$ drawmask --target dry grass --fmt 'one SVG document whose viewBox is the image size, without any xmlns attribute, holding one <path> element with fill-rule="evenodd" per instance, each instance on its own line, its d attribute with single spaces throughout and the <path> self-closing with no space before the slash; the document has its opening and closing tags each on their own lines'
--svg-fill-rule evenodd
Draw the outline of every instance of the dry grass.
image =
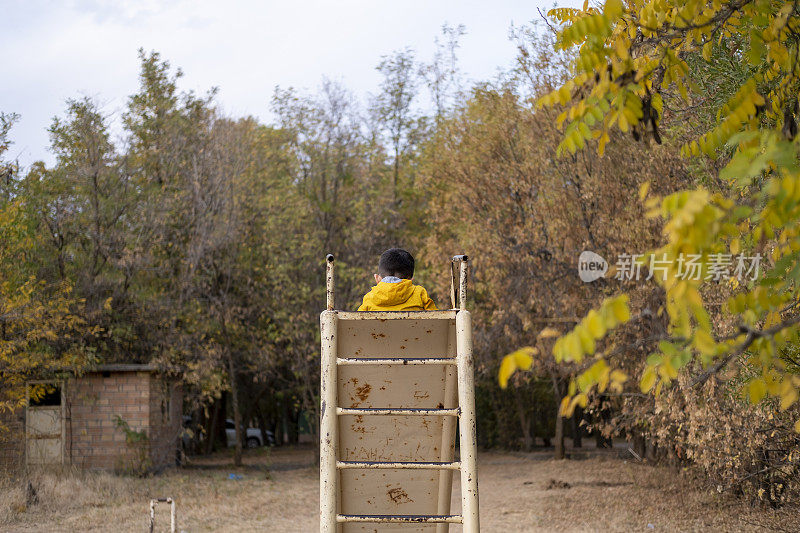
<svg viewBox="0 0 800 533">
<path fill-rule="evenodd" d="M 180 529 L 186 531 L 246 531 L 309 532 L 317 530 L 318 478 L 309 449 L 280 450 L 270 456 L 264 452 L 247 454 L 244 468 L 229 468 L 229 458 L 224 454 L 196 461 L 190 468 L 168 470 L 163 475 L 143 479 L 120 477 L 104 473 L 31 473 L 26 479 L 0 481 L 0 531 L 144 531 L 148 520 L 148 502 L 151 497 L 172 496 L 177 499 Z M 778 512 L 751 508 L 728 497 L 696 488 L 691 480 L 671 470 L 624 461 L 613 456 L 596 456 L 587 460 L 555 461 L 542 454 L 520 454 L 487 452 L 480 455 L 481 520 L 483 531 L 800 531 L 800 511 L 787 509 Z M 39 503 L 26 505 L 28 479 L 36 489 Z M 160 531 L 168 524 L 168 511 L 163 507 L 156 516 Z M 241 480 L 228 479 L 230 472 L 242 476 Z"/>
</svg>

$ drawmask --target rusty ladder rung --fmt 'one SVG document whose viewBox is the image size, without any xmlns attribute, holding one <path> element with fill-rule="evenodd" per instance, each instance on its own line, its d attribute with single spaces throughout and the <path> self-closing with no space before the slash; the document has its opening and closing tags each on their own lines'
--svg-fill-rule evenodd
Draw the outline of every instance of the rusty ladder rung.
<svg viewBox="0 0 800 533">
<path fill-rule="evenodd" d="M 337 358 L 337 365 L 343 366 L 346 365 L 457 365 L 456 358 Z"/>
<path fill-rule="evenodd" d="M 401 415 L 424 416 L 460 416 L 460 408 L 443 409 L 401 408 L 345 408 L 337 407 L 336 412 L 337 415 Z"/>
<path fill-rule="evenodd" d="M 349 522 L 393 523 L 462 523 L 462 515 L 349 515 L 337 514 L 336 519 L 338 523 Z"/>
<path fill-rule="evenodd" d="M 351 461 L 337 461 L 337 469 L 428 469 L 459 470 L 461 465 L 459 461 L 449 462 L 420 462 L 398 461 L 393 462 Z"/>
</svg>

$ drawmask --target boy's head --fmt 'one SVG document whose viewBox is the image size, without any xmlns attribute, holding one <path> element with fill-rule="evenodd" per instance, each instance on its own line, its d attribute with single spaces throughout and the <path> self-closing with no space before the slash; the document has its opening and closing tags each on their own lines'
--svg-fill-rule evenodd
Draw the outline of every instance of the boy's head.
<svg viewBox="0 0 800 533">
<path fill-rule="evenodd" d="M 412 279 L 414 274 L 415 261 L 412 255 L 405 250 L 398 248 L 391 248 L 381 254 L 378 266 L 378 273 L 375 279 L 391 276 L 403 279 Z"/>
</svg>

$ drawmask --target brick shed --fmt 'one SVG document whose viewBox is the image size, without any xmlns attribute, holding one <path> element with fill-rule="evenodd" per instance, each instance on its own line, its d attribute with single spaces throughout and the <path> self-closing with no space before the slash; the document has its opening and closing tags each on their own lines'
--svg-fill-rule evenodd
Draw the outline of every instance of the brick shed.
<svg viewBox="0 0 800 533">
<path fill-rule="evenodd" d="M 137 364 L 100 365 L 80 376 L 57 382 L 48 382 L 52 390 L 42 400 L 4 417 L 4 424 L 10 428 L 0 443 L 0 465 L 7 468 L 24 464 L 38 464 L 73 465 L 81 468 L 126 471 L 158 470 L 175 464 L 181 431 L 182 391 L 178 384 L 158 373 L 154 366 Z"/>
</svg>

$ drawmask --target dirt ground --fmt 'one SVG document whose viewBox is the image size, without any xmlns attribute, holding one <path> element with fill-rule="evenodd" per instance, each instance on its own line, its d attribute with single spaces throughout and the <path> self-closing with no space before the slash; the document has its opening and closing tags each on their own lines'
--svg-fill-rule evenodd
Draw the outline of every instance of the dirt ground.
<svg viewBox="0 0 800 533">
<path fill-rule="evenodd" d="M 318 532 L 318 476 L 311 449 L 282 449 L 272 452 L 265 449 L 247 453 L 243 468 L 232 468 L 227 453 L 193 461 L 190 466 L 142 479 L 99 473 L 32 473 L 28 478 L 0 481 L 0 532 L 147 531 L 149 498 L 170 496 L 176 498 L 180 531 L 241 531 Z M 479 475 L 481 528 L 488 532 L 591 531 L 800 531 L 800 509 L 773 511 L 754 508 L 702 486 L 683 473 L 624 459 L 617 450 L 605 454 L 597 452 L 579 460 L 555 461 L 545 451 L 531 454 L 487 452 L 479 454 Z M 157 531 L 168 531 L 169 517 L 167 506 L 157 509 Z M 34 499 L 27 488 L 29 479 L 37 494 Z"/>
</svg>

